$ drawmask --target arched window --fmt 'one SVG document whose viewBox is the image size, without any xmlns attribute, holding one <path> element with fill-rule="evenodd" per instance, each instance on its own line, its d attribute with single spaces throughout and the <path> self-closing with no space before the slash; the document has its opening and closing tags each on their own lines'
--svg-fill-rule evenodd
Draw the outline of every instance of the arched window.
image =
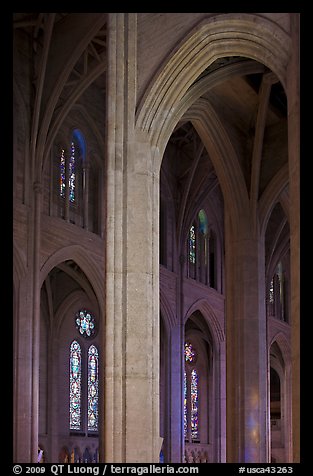
<svg viewBox="0 0 313 476">
<path fill-rule="evenodd" d="M 68 152 L 66 152 L 66 148 L 64 146 L 61 148 L 59 162 L 59 193 L 60 197 L 69 201 L 69 203 L 73 204 L 77 202 L 77 188 L 79 164 L 79 159 L 81 155 L 79 144 L 74 133 L 73 134 L 73 139 L 70 144 Z"/>
<path fill-rule="evenodd" d="M 82 395 L 81 390 L 82 377 L 81 360 L 81 347 L 79 343 L 75 340 L 71 343 L 70 350 L 70 430 L 81 430 L 81 399 Z"/>
<path fill-rule="evenodd" d="M 197 220 L 193 222 L 188 232 L 188 236 L 187 251 L 188 255 L 187 264 L 187 273 L 188 277 L 196 280 L 216 289 L 216 245 L 215 234 L 209 227 L 207 216 L 204 209 L 200 209 L 197 216 Z"/>
<path fill-rule="evenodd" d="M 197 264 L 196 263 L 196 228 L 194 224 L 192 224 L 189 230 L 189 236 L 188 240 L 189 248 L 188 246 L 189 258 L 189 262 L 193 265 Z"/>
<path fill-rule="evenodd" d="M 287 321 L 286 304 L 285 276 L 283 269 L 282 262 L 280 261 L 277 266 L 274 274 L 270 282 L 268 293 L 268 311 L 269 315 L 277 318 L 281 320 Z"/>
<path fill-rule="evenodd" d="M 91 345 L 88 350 L 88 431 L 98 431 L 98 384 L 99 386 L 98 377 L 98 351 L 95 345 Z"/>
<path fill-rule="evenodd" d="M 93 149 L 87 155 L 87 147 L 84 135 L 79 129 L 74 129 L 68 141 L 65 140 L 63 135 L 56 144 L 53 159 L 53 194 L 55 204 L 51 202 L 49 213 L 55 214 L 69 222 L 80 226 L 94 233 L 101 233 L 101 215 L 100 215 L 102 188 L 102 169 L 98 158 Z"/>
<path fill-rule="evenodd" d="M 184 383 L 184 437 L 186 441 L 192 441 L 199 440 L 199 376 L 196 367 L 197 355 L 196 351 L 190 342 L 186 342 L 184 349 L 185 360 Z"/>
<path fill-rule="evenodd" d="M 83 173 L 83 165 L 85 161 L 86 149 L 85 141 L 83 135 L 78 129 L 74 129 L 70 139 L 67 143 L 63 138 L 57 148 L 57 159 L 58 165 L 57 170 L 58 204 L 58 214 L 67 221 L 77 224 L 83 224 L 83 184 L 84 180 Z"/>
<path fill-rule="evenodd" d="M 190 412 L 191 414 L 190 420 L 191 428 L 191 436 L 192 440 L 199 438 L 199 410 L 198 387 L 198 374 L 196 369 L 191 370 L 190 392 L 191 406 Z"/>
<path fill-rule="evenodd" d="M 70 409 L 69 407 L 70 420 L 69 429 L 74 431 L 98 433 L 98 414 L 99 392 L 99 353 L 97 347 L 93 344 L 86 346 L 84 342 L 79 343 L 75 338 L 70 345 L 70 350 L 69 361 L 70 365 L 69 370 L 69 393 Z M 91 312 L 85 309 L 80 309 L 75 315 L 75 325 L 79 335 L 84 337 L 87 342 L 95 336 L 96 332 L 96 324 L 95 319 Z"/>
<path fill-rule="evenodd" d="M 205 284 L 209 284 L 208 267 L 208 238 L 209 232 L 207 216 L 204 210 L 201 209 L 198 214 L 199 232 L 199 247 L 198 251 L 199 257 L 198 264 L 199 276 L 199 281 Z"/>
</svg>

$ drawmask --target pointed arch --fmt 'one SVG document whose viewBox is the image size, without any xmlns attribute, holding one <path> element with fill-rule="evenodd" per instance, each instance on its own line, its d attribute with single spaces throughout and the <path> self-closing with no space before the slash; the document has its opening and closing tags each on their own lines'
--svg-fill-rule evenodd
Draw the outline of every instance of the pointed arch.
<svg viewBox="0 0 313 476">
<path fill-rule="evenodd" d="M 82 270 L 90 283 L 98 302 L 100 313 L 103 313 L 104 300 L 103 279 L 99 271 L 90 258 L 86 255 L 86 251 L 79 245 L 72 245 L 65 247 L 58 250 L 49 257 L 41 267 L 40 276 L 40 284 L 42 285 L 49 272 L 55 267 L 66 260 L 73 260 Z"/>
<path fill-rule="evenodd" d="M 147 90 L 137 110 L 136 121 L 139 128 L 148 132 L 150 136 L 151 143 L 160 153 L 159 159 L 163 156 L 165 131 L 167 126 L 188 89 L 201 73 L 214 61 L 219 58 L 229 56 L 241 56 L 253 59 L 266 65 L 278 76 L 282 84 L 286 86 L 286 72 L 289 56 L 290 37 L 284 30 L 272 21 L 258 15 L 246 13 L 217 14 L 201 21 L 190 33 L 186 40 L 180 44 L 172 53 L 167 62 L 163 63 L 159 71 Z"/>
<path fill-rule="evenodd" d="M 186 313 L 185 318 L 185 324 L 189 317 L 196 311 L 200 311 L 204 318 L 208 326 L 213 338 L 213 343 L 215 346 L 225 341 L 225 333 L 221 323 L 218 317 L 206 299 L 201 298 L 195 302 L 191 306 Z"/>
<path fill-rule="evenodd" d="M 285 367 L 290 367 L 291 363 L 291 349 L 290 344 L 287 339 L 285 335 L 280 331 L 276 332 L 270 341 L 269 346 L 269 350 L 272 346 L 272 345 L 276 343 L 281 352 Z"/>
</svg>

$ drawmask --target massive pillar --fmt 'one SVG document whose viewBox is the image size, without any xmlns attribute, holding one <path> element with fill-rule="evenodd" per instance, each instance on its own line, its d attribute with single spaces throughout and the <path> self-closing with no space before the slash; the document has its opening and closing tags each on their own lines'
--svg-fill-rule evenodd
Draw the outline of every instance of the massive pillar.
<svg viewBox="0 0 313 476">
<path fill-rule="evenodd" d="M 249 226 L 243 223 L 235 228 L 231 224 L 231 219 L 227 215 L 225 225 L 226 247 L 226 356 L 227 382 L 226 386 L 227 396 L 227 462 L 254 463 L 267 462 L 269 457 L 268 452 L 267 358 L 266 344 L 267 340 L 264 289 L 264 261 L 261 244 Z"/>
<path fill-rule="evenodd" d="M 101 459 L 107 462 L 158 462 L 161 443 L 159 432 L 159 296 L 158 219 L 159 210 L 158 197 L 159 184 L 153 171 L 150 148 L 144 135 L 139 135 L 134 128 L 136 93 L 136 14 L 111 13 L 108 19 L 107 117 L 107 186 L 106 209 L 106 305 L 104 344 L 105 352 L 105 373 L 104 377 L 105 403 L 103 430 L 104 439 Z"/>
<path fill-rule="evenodd" d="M 14 402 L 13 453 L 13 462 L 18 463 L 31 463 L 31 423 L 32 413 L 31 409 L 32 405 L 32 359 L 31 355 L 32 343 L 32 328 L 29 323 L 32 297 L 32 281 L 24 277 L 19 283 L 16 293 L 14 329 L 14 374 L 13 397 Z"/>
</svg>

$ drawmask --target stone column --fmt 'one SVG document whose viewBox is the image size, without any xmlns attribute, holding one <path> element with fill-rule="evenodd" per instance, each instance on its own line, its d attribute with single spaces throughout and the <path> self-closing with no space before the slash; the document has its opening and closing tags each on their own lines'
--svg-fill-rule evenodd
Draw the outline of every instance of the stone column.
<svg viewBox="0 0 313 476">
<path fill-rule="evenodd" d="M 267 354 L 266 345 L 267 339 L 264 288 L 264 259 L 260 258 L 262 254 L 259 241 L 249 225 L 249 218 L 245 221 L 243 216 L 242 222 L 236 229 L 232 227 L 230 217 L 226 214 L 225 226 L 226 246 L 226 331 L 227 415 L 227 462 L 252 463 L 268 462 L 268 454 L 267 431 L 268 427 L 267 386 Z"/>
<path fill-rule="evenodd" d="M 300 462 L 300 117 L 299 72 L 300 68 L 299 59 L 299 27 L 300 15 L 297 13 L 290 13 L 290 19 L 292 43 L 291 58 L 288 66 L 287 83 L 288 115 L 288 147 L 290 210 L 290 266 L 291 270 L 290 277 L 291 301 L 291 337 L 292 359 L 292 425 L 293 447 L 293 462 Z"/>
<path fill-rule="evenodd" d="M 40 237 L 42 192 L 40 183 L 36 181 L 30 189 L 30 196 L 33 200 L 29 209 L 27 228 L 27 248 L 25 252 L 27 256 L 27 267 L 25 271 L 25 275 L 18 284 L 18 292 L 14 345 L 14 411 L 15 415 L 14 422 L 14 461 L 18 463 L 37 463 L 38 451 L 39 405 L 39 370 L 40 320 L 40 284 L 39 280 L 40 264 Z"/>
<path fill-rule="evenodd" d="M 30 324 L 30 320 L 32 305 L 32 283 L 28 273 L 27 278 L 22 279 L 19 283 L 16 313 L 16 320 L 14 328 L 14 384 L 13 388 L 14 402 L 14 412 L 15 416 L 14 421 L 13 435 L 14 439 L 13 446 L 14 451 L 13 456 L 14 463 L 31 463 L 31 420 L 32 414 L 31 409 L 32 381 L 31 377 L 32 373 L 32 362 L 31 358 L 32 340 L 32 329 Z"/>
<path fill-rule="evenodd" d="M 31 429 L 31 440 L 32 462 L 37 464 L 38 450 L 39 416 L 39 371 L 40 349 L 40 293 L 41 289 L 40 284 L 40 241 L 41 211 L 42 189 L 40 182 L 34 182 L 34 221 L 33 225 L 34 229 L 33 244 L 33 296 L 32 319 L 32 406 Z"/>
<path fill-rule="evenodd" d="M 216 424 L 217 432 L 214 443 L 215 453 L 215 461 L 225 463 L 226 461 L 226 417 L 225 419 L 226 411 L 226 348 L 225 341 L 220 342 L 216 352 L 214 354 L 215 363 L 214 378 L 214 388 L 217 388 L 216 397 L 215 408 L 217 412 Z"/>
<path fill-rule="evenodd" d="M 159 183 L 153 171 L 150 148 L 145 136 L 136 134 L 134 128 L 136 80 L 136 14 L 113 13 L 108 15 L 107 119 L 107 172 L 106 223 L 106 306 L 104 343 L 105 355 L 105 369 L 104 376 L 105 406 L 103 429 L 104 438 L 101 459 L 107 462 L 133 463 L 140 462 L 158 462 L 161 443 L 159 432 L 159 277 L 158 224 L 159 206 L 158 201 Z"/>
</svg>

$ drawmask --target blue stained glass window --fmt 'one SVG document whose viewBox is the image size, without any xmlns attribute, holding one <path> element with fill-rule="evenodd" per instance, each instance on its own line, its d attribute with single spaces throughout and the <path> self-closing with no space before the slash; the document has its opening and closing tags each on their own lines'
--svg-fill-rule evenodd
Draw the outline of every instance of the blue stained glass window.
<svg viewBox="0 0 313 476">
<path fill-rule="evenodd" d="M 194 439 L 198 439 L 199 437 L 199 424 L 198 415 L 199 411 L 198 392 L 198 376 L 197 372 L 194 368 L 191 373 L 191 438 Z"/>
<path fill-rule="evenodd" d="M 88 352 L 88 431 L 98 431 L 98 350 L 94 345 L 90 345 Z"/>
<path fill-rule="evenodd" d="M 80 334 L 85 337 L 92 337 L 95 333 L 95 320 L 91 313 L 85 309 L 81 309 L 76 313 L 75 318 L 76 327 Z"/>
<path fill-rule="evenodd" d="M 81 348 L 78 342 L 75 340 L 71 343 L 70 350 L 70 430 L 81 430 Z"/>
</svg>

